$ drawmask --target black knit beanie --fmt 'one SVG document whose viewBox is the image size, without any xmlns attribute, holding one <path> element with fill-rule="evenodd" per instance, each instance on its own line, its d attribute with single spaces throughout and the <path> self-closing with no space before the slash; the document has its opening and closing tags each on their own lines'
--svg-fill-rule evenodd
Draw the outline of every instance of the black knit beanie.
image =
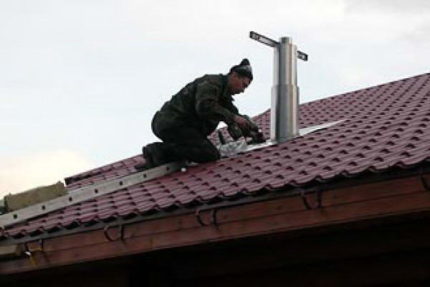
<svg viewBox="0 0 430 287">
<path fill-rule="evenodd" d="M 245 58 L 245 59 L 242 60 L 239 65 L 234 66 L 230 69 L 230 73 L 233 72 L 235 72 L 242 76 L 248 77 L 251 80 L 253 80 L 252 68 L 251 67 L 249 60 Z"/>
</svg>

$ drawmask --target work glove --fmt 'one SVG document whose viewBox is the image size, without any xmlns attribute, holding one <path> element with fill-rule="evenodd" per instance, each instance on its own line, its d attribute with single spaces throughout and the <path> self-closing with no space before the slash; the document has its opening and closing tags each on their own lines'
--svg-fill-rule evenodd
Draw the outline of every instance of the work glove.
<svg viewBox="0 0 430 287">
<path fill-rule="evenodd" d="M 246 137 L 250 137 L 251 133 L 253 132 L 257 132 L 259 128 L 258 127 L 252 120 L 249 116 L 245 115 L 241 116 L 247 121 L 247 124 L 242 128 L 242 132 Z"/>
<path fill-rule="evenodd" d="M 236 141 L 237 140 L 241 137 L 243 136 L 242 131 L 238 124 L 234 123 L 230 124 L 227 129 L 228 131 L 228 132 L 233 139 L 234 140 Z"/>
<path fill-rule="evenodd" d="M 248 120 L 248 129 L 242 131 L 245 137 L 249 137 L 253 140 L 247 143 L 252 144 L 262 143 L 266 141 L 264 135 L 261 130 L 258 126 L 249 116 L 245 115 L 243 115 L 244 118 Z"/>
<path fill-rule="evenodd" d="M 240 116 L 239 115 L 235 117 L 235 122 L 227 127 L 229 133 L 235 141 L 242 137 L 248 137 L 252 138 L 252 143 L 261 143 L 265 141 L 264 135 L 256 124 L 252 121 L 250 117 L 246 115 Z"/>
<path fill-rule="evenodd" d="M 228 125 L 228 131 L 231 136 L 235 141 L 244 136 L 248 133 L 247 131 L 249 128 L 249 122 L 246 118 L 239 115 L 235 115 L 234 117 L 234 121 Z"/>
</svg>

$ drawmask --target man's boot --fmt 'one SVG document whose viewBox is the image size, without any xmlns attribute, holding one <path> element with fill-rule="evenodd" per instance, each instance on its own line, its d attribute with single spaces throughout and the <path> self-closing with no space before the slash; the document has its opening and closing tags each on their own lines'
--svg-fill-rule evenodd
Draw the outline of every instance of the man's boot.
<svg viewBox="0 0 430 287">
<path fill-rule="evenodd" d="M 168 162 L 163 152 L 163 143 L 157 142 L 156 142 L 143 147 L 142 150 L 143 156 L 146 162 L 139 164 L 138 163 L 135 167 L 138 171 L 150 169 L 164 164 Z"/>
</svg>

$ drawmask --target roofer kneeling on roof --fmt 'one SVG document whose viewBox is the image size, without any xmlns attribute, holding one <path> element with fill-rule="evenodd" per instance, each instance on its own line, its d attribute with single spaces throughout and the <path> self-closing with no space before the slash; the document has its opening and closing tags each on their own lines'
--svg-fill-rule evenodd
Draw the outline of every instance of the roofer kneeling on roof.
<svg viewBox="0 0 430 287">
<path fill-rule="evenodd" d="M 240 115 L 233 101 L 232 95 L 241 93 L 248 87 L 253 78 L 252 70 L 248 59 L 243 59 L 240 64 L 232 67 L 227 75 L 220 74 L 216 75 L 205 75 L 188 84 L 162 106 L 152 119 L 152 130 L 157 137 L 163 140 L 163 142 L 155 142 L 143 147 L 143 156 L 146 162 L 136 165 L 136 169 L 141 170 L 152 168 L 172 161 L 185 160 L 200 163 L 218 160 L 221 154 L 207 137 L 216 129 L 220 121 L 226 122 L 229 132 L 234 139 L 244 136 L 259 128 L 245 116 Z"/>
</svg>

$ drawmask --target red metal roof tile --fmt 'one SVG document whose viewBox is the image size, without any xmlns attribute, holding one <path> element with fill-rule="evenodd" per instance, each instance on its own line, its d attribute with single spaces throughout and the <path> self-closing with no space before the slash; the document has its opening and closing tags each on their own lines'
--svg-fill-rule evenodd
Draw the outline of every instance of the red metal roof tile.
<svg viewBox="0 0 430 287">
<path fill-rule="evenodd" d="M 189 204 L 256 193 L 261 189 L 274 190 L 290 186 L 299 186 L 315 181 L 324 181 L 331 180 L 338 176 L 355 176 L 365 172 L 383 172 L 395 168 L 407 168 L 430 160 L 430 148 L 428 144 L 430 137 L 430 74 L 422 75 L 300 105 L 300 124 L 302 128 L 339 120 L 346 120 L 337 125 L 274 146 L 252 151 L 218 161 L 188 168 L 186 172 L 179 172 L 133 186 L 84 202 L 69 206 L 59 211 L 7 228 L 3 236 L 25 236 L 33 232 L 41 232 L 51 230 L 55 235 L 55 229 L 75 227 L 100 221 L 114 220 L 119 217 L 127 217 Z M 134 165 L 143 160 L 139 155 L 67 178 L 69 190 L 134 172 Z M 253 119 L 260 125 L 267 136 L 270 128 L 270 113 L 267 111 Z M 218 141 L 214 135 L 213 140 Z"/>
</svg>

